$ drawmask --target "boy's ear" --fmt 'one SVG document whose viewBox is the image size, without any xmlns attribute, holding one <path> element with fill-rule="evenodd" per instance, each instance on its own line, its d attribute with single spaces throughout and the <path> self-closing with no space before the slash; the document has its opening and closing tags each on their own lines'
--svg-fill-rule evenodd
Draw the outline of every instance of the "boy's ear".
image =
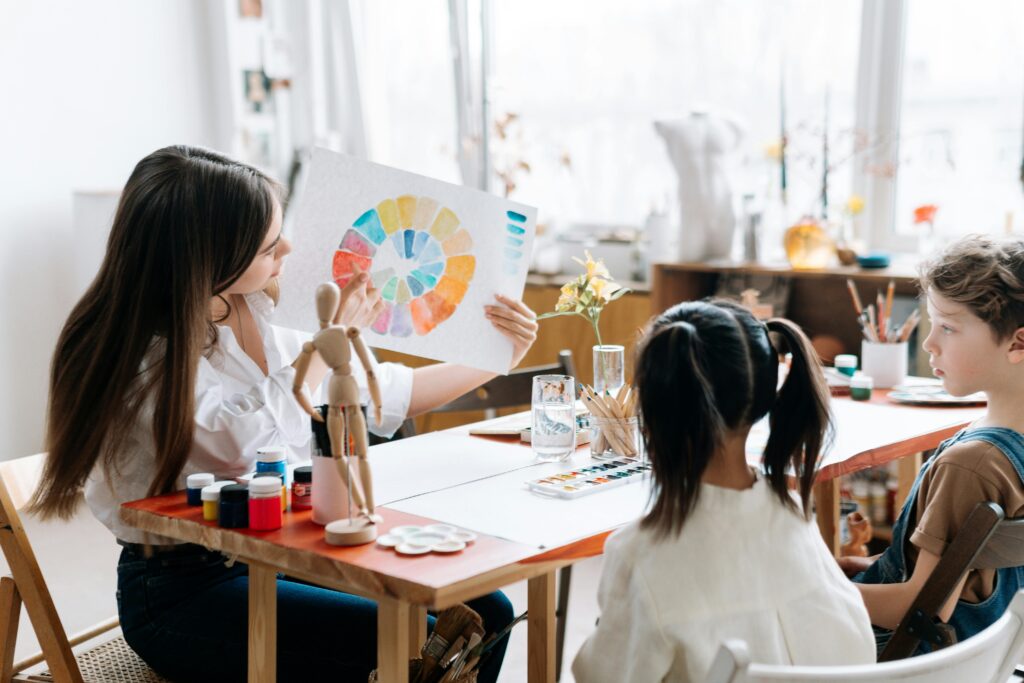
<svg viewBox="0 0 1024 683">
<path fill-rule="evenodd" d="M 1015 330 L 1011 337 L 1011 340 L 1008 351 L 1010 362 L 1015 364 L 1024 361 L 1024 326 Z"/>
</svg>

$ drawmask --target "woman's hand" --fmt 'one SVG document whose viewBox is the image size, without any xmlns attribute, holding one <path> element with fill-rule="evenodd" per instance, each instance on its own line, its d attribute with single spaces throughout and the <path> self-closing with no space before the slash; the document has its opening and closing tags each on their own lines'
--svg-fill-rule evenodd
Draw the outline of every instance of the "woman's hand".
<svg viewBox="0 0 1024 683">
<path fill-rule="evenodd" d="M 358 266 L 354 266 L 355 274 L 341 291 L 339 307 L 333 323 L 360 328 L 366 327 L 373 323 L 384 309 L 384 303 L 381 298 L 379 290 L 374 287 L 369 274 L 360 270 Z"/>
<path fill-rule="evenodd" d="M 536 339 L 538 327 L 536 320 L 536 314 L 521 301 L 512 299 L 496 293 L 495 297 L 501 305 L 485 305 L 485 314 L 492 324 L 513 343 L 513 355 L 510 370 L 515 368 L 521 361 Z"/>
</svg>

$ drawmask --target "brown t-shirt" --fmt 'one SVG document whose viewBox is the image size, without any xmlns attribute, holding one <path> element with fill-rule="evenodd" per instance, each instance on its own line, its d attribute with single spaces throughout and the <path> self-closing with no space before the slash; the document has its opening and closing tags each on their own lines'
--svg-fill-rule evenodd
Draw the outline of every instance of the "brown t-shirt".
<svg viewBox="0 0 1024 683">
<path fill-rule="evenodd" d="M 987 441 L 960 441 L 941 453 L 925 475 L 919 488 L 916 503 L 916 525 L 906 550 L 908 570 L 913 571 L 920 549 L 941 556 L 977 503 L 989 501 L 999 504 L 1009 519 L 1024 516 L 1024 486 L 1016 470 L 1008 458 L 995 446 Z M 969 574 L 960 598 L 968 602 L 977 603 L 992 595 L 995 582 L 995 570 L 973 570 Z"/>
</svg>

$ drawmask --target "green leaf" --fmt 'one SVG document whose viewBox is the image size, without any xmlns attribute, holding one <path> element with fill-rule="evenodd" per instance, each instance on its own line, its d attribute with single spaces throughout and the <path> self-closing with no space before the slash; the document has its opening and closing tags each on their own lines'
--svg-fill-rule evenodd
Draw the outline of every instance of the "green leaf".
<svg viewBox="0 0 1024 683">
<path fill-rule="evenodd" d="M 569 315 L 573 315 L 576 313 L 572 311 L 555 311 L 541 314 L 537 316 L 536 320 L 543 320 L 549 318 L 564 316 Z"/>
<path fill-rule="evenodd" d="M 627 288 L 622 288 L 617 290 L 609 297 L 608 302 L 616 300 L 625 294 L 631 292 L 631 290 Z"/>
</svg>

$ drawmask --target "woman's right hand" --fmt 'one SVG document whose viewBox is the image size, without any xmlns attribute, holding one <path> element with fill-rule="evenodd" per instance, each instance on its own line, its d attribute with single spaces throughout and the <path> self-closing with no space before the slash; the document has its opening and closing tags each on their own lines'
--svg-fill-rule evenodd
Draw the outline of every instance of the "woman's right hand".
<svg viewBox="0 0 1024 683">
<path fill-rule="evenodd" d="M 366 327 L 373 323 L 384 309 L 384 303 L 381 298 L 379 290 L 373 286 L 369 274 L 360 270 L 358 266 L 354 266 L 356 272 L 341 291 L 339 307 L 333 323 L 360 328 Z"/>
</svg>

